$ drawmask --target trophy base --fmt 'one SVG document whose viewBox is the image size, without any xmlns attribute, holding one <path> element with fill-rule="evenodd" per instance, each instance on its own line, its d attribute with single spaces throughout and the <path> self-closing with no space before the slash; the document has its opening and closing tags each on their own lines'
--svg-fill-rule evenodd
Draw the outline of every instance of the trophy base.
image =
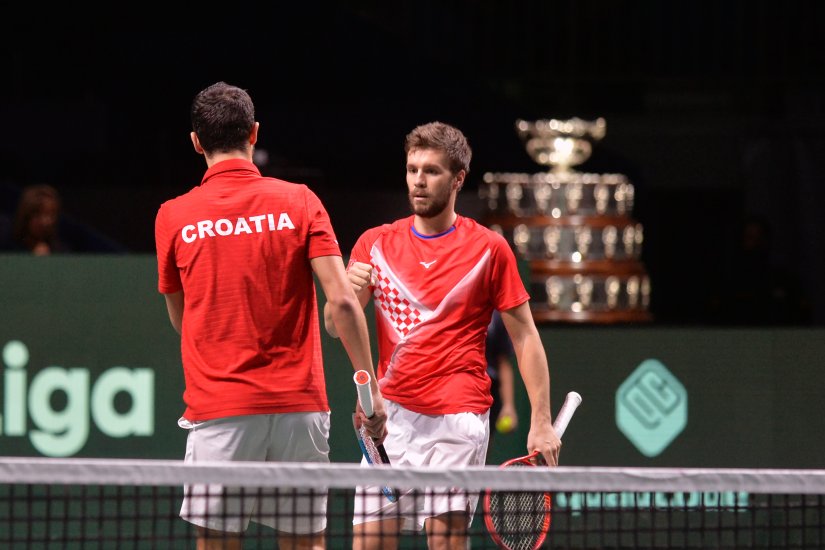
<svg viewBox="0 0 825 550">
<path fill-rule="evenodd" d="M 617 324 L 615 323 L 644 323 L 652 321 L 652 316 L 648 311 L 650 292 L 650 281 L 643 264 L 637 261 L 625 261 L 617 262 L 601 260 L 585 262 L 529 261 L 530 309 L 536 322 Z"/>
<path fill-rule="evenodd" d="M 637 323 L 648 323 L 653 321 L 653 317 L 648 311 L 606 311 L 600 312 L 590 311 L 576 312 L 570 311 L 550 310 L 539 305 L 535 307 L 531 303 L 531 310 L 534 320 L 537 324 L 564 323 L 593 324 L 614 324 Z"/>
</svg>

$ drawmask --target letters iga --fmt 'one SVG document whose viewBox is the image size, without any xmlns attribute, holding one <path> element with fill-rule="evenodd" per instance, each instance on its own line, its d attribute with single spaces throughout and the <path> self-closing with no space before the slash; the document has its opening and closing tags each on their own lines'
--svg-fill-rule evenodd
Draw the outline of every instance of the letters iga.
<svg viewBox="0 0 825 550">
<path fill-rule="evenodd" d="M 113 367 L 104 372 L 92 382 L 89 369 L 50 366 L 39 371 L 29 379 L 27 368 L 29 357 L 28 348 L 21 341 L 13 340 L 5 344 L 2 351 L 2 361 L 4 365 L 2 403 L 0 410 L 0 438 L 27 436 L 34 448 L 45 456 L 56 457 L 70 456 L 81 450 L 89 439 L 90 419 L 104 435 L 115 438 L 134 436 L 151 436 L 154 432 L 154 370 L 146 368 Z M 123 412 L 117 411 L 114 398 L 121 392 L 127 393 L 131 401 L 130 410 Z M 67 399 L 64 407 L 53 407 L 52 395 L 62 391 Z M 29 431 L 29 417 L 33 427 Z"/>
</svg>

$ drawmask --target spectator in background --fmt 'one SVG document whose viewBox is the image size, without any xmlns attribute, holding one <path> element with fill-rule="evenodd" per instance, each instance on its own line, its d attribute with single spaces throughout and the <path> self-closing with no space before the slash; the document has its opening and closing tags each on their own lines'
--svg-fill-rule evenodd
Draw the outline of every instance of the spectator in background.
<svg viewBox="0 0 825 550">
<path fill-rule="evenodd" d="M 41 184 L 29 185 L 22 187 L 0 184 L 0 236 L 0 252 L 31 254 L 39 256 L 50 255 L 57 253 L 125 253 L 130 252 L 125 246 L 83 222 L 74 219 L 64 213 L 62 197 L 52 185 Z"/>
<path fill-rule="evenodd" d="M 514 390 L 514 378 L 512 358 L 515 354 L 512 344 L 503 322 L 499 311 L 495 310 L 492 315 L 487 334 L 486 347 L 487 372 L 492 381 L 491 390 L 493 401 L 490 411 L 490 420 L 495 423 L 496 431 L 503 434 L 510 433 L 518 427 L 518 415 L 515 407 Z"/>
<path fill-rule="evenodd" d="M 60 239 L 58 228 L 61 209 L 61 202 L 59 194 L 54 187 L 44 184 L 26 186 L 22 192 L 14 219 L 12 233 L 12 250 L 28 251 L 38 256 L 70 251 L 69 247 Z"/>
</svg>

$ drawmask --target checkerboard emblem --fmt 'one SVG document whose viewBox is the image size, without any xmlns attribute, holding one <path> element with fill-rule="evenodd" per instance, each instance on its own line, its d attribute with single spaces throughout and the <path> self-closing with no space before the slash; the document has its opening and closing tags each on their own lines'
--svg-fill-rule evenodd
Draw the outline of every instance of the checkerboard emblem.
<svg viewBox="0 0 825 550">
<path fill-rule="evenodd" d="M 380 265 L 375 265 L 374 270 L 375 278 L 373 295 L 380 308 L 386 312 L 389 319 L 397 331 L 404 336 L 408 335 L 411 330 L 422 321 L 422 312 L 406 298 L 402 296 L 399 290 L 393 285 L 391 280 L 383 273 Z"/>
</svg>

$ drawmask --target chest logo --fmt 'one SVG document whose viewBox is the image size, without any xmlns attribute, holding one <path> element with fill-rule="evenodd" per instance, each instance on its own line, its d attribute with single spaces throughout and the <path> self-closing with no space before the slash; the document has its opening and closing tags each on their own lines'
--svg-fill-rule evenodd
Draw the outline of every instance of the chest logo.
<svg viewBox="0 0 825 550">
<path fill-rule="evenodd" d="M 429 262 L 425 262 L 423 261 L 419 262 L 424 268 L 429 269 L 431 265 L 433 265 L 437 260 L 438 259 Z"/>
</svg>

